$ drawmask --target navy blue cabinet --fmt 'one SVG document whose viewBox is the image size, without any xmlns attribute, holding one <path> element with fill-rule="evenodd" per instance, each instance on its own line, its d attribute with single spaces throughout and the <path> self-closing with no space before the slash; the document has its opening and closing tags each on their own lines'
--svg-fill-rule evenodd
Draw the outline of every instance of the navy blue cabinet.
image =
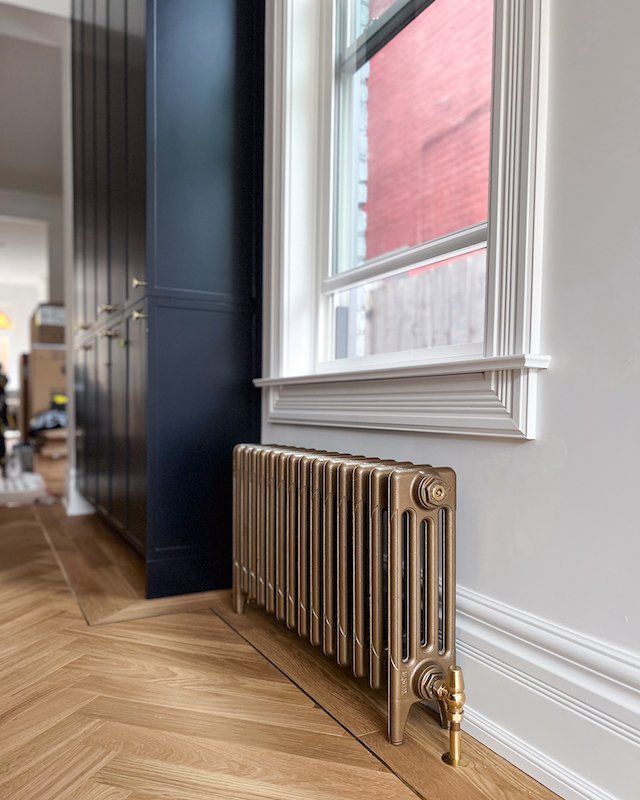
<svg viewBox="0 0 640 800">
<path fill-rule="evenodd" d="M 74 0 L 73 49 L 77 360 L 76 375 L 81 486 L 102 516 L 136 548 L 146 560 L 148 597 L 224 588 L 231 584 L 231 456 L 234 443 L 259 437 L 259 397 L 251 382 L 260 372 L 259 358 L 262 191 L 262 125 L 264 6 L 257 0 Z"/>
</svg>

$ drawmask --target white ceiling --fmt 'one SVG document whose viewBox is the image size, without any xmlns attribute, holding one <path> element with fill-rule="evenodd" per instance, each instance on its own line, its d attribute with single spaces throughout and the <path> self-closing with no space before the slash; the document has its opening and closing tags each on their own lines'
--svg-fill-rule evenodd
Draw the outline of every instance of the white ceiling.
<svg viewBox="0 0 640 800">
<path fill-rule="evenodd" d="M 15 5 L 0 2 L 0 189 L 48 195 L 62 195 L 62 124 L 61 109 L 62 87 L 62 45 L 68 37 L 68 21 L 58 16 L 26 10 Z M 61 6 L 56 0 L 30 5 L 44 7 L 57 14 Z"/>
<path fill-rule="evenodd" d="M 46 286 L 48 275 L 48 227 L 46 222 L 6 217 L 0 217 L 0 301 L 3 285 L 28 285 L 40 288 Z"/>
</svg>

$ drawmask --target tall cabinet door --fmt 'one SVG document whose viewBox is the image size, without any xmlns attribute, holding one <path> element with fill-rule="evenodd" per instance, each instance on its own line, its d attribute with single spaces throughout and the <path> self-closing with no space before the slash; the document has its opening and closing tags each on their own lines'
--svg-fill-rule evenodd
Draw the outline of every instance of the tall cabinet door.
<svg viewBox="0 0 640 800">
<path fill-rule="evenodd" d="M 74 362 L 74 384 L 75 420 L 76 479 L 78 487 L 84 492 L 86 488 L 86 414 L 87 382 L 86 355 L 89 344 L 81 344 L 76 347 Z"/>
<path fill-rule="evenodd" d="M 116 329 L 107 328 L 102 330 L 96 341 L 97 351 L 95 394 L 95 440 L 96 498 L 99 509 L 106 514 L 110 514 L 111 502 L 111 480 L 110 445 L 110 400 L 111 390 L 110 383 L 112 335 L 116 335 Z"/>
<path fill-rule="evenodd" d="M 98 427 L 97 400 L 97 365 L 98 361 L 97 344 L 97 338 L 95 336 L 85 343 L 85 353 L 84 372 L 85 378 L 84 421 L 85 465 L 83 493 L 87 500 L 93 504 L 97 504 L 97 473 Z"/>
<path fill-rule="evenodd" d="M 109 128 L 108 132 L 109 152 L 109 195 L 110 283 L 111 303 L 119 309 L 123 306 L 127 296 L 127 177 L 126 144 L 126 4 L 125 0 L 109 0 L 108 16 L 108 43 L 109 63 L 108 90 Z"/>
<path fill-rule="evenodd" d="M 127 529 L 133 543 L 142 553 L 146 553 L 147 529 L 147 344 L 147 323 L 146 314 L 142 306 L 133 311 L 127 319 L 127 378 L 128 462 L 128 498 Z"/>
<path fill-rule="evenodd" d="M 89 326 L 96 320 L 96 174 L 95 143 L 95 0 L 83 0 L 83 29 L 82 33 L 83 51 L 83 165 L 83 194 L 84 250 L 83 254 L 84 268 L 84 323 Z"/>
<path fill-rule="evenodd" d="M 109 277 L 109 167 L 108 134 L 109 127 L 108 110 L 108 0 L 95 0 L 95 32 L 94 36 L 95 70 L 95 163 L 96 185 L 96 264 L 95 283 L 97 314 L 106 314 L 111 313 Z"/>
<path fill-rule="evenodd" d="M 75 331 L 83 330 L 85 323 L 84 241 L 84 221 L 83 146 L 83 73 L 82 0 L 73 0 L 72 40 L 72 91 L 73 113 L 73 180 L 74 202 L 74 312 L 73 327 Z"/>
<path fill-rule="evenodd" d="M 146 82 L 146 0 L 128 0 L 126 7 L 126 39 L 127 95 L 126 113 L 127 123 L 127 198 L 128 262 L 127 296 L 129 300 L 142 299 L 145 293 L 146 277 Z"/>
<path fill-rule="evenodd" d="M 111 476 L 111 499 L 110 514 L 112 522 L 121 532 L 125 530 L 127 522 L 128 451 L 127 430 L 127 361 L 129 344 L 126 319 L 121 322 L 122 335 L 111 340 L 110 364 L 110 454 Z"/>
</svg>

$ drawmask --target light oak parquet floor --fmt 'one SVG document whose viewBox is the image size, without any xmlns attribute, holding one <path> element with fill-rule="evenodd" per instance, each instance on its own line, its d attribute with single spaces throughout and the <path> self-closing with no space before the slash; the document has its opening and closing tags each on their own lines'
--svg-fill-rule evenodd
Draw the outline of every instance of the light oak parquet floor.
<svg viewBox="0 0 640 800">
<path fill-rule="evenodd" d="M 209 608 L 217 592 L 205 592 L 169 598 L 145 599 L 145 569 L 143 560 L 117 533 L 113 533 L 97 515 L 68 517 L 60 505 L 34 507 L 34 512 L 58 558 L 61 567 L 87 621 L 92 625 L 103 624 L 147 617 Z"/>
<path fill-rule="evenodd" d="M 0 510 L 0 800 L 170 800 L 288 798 L 327 800 L 334 798 L 461 800 L 553 800 L 556 796 L 469 737 L 464 736 L 464 751 L 471 764 L 460 771 L 445 767 L 439 758 L 446 747 L 446 735 L 422 708 L 412 711 L 403 747 L 393 747 L 386 741 L 385 697 L 356 682 L 313 647 L 250 606 L 241 617 L 232 612 L 228 592 L 146 601 L 142 561 L 95 517 L 68 519 L 60 507 Z M 61 567 L 74 593 L 69 591 Z"/>
<path fill-rule="evenodd" d="M 477 741 L 463 732 L 463 755 L 467 765 L 458 770 L 443 766 L 442 755 L 448 748 L 448 735 L 439 726 L 426 708 L 415 704 L 409 717 L 402 747 L 389 744 L 387 737 L 386 696 L 381 692 L 373 692 L 364 681 L 355 681 L 349 674 L 298 636 L 252 605 L 246 605 L 244 614 L 238 616 L 232 610 L 230 597 L 220 596 L 214 601 L 213 610 L 326 710 L 421 797 L 431 800 L 515 800 L 520 797 L 529 800 L 558 800 L 557 796 Z"/>
<path fill-rule="evenodd" d="M 33 508 L 0 509 L 0 799 L 7 800 L 180 800 L 331 799 L 410 800 L 415 794 L 327 713 L 211 611 L 190 611 L 89 627 L 74 601 Z"/>
</svg>

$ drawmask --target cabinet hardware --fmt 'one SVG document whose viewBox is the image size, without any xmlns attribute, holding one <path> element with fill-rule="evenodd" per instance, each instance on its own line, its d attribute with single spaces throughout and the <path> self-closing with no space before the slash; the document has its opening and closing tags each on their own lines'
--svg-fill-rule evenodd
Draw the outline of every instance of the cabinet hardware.
<svg viewBox="0 0 640 800">
<path fill-rule="evenodd" d="M 133 288 L 146 287 L 147 285 L 147 281 L 139 279 L 135 277 L 132 280 L 132 286 Z"/>
<path fill-rule="evenodd" d="M 120 335 L 118 331 L 113 329 L 105 329 L 100 332 L 101 337 L 105 337 L 112 338 L 117 337 Z"/>
<path fill-rule="evenodd" d="M 147 314 L 144 312 L 135 310 L 132 314 L 132 320 L 136 321 L 143 320 L 147 319 Z"/>
<path fill-rule="evenodd" d="M 111 313 L 115 311 L 117 306 L 109 304 L 104 304 L 99 306 L 98 306 L 97 310 L 98 314 L 105 313 Z"/>
</svg>

